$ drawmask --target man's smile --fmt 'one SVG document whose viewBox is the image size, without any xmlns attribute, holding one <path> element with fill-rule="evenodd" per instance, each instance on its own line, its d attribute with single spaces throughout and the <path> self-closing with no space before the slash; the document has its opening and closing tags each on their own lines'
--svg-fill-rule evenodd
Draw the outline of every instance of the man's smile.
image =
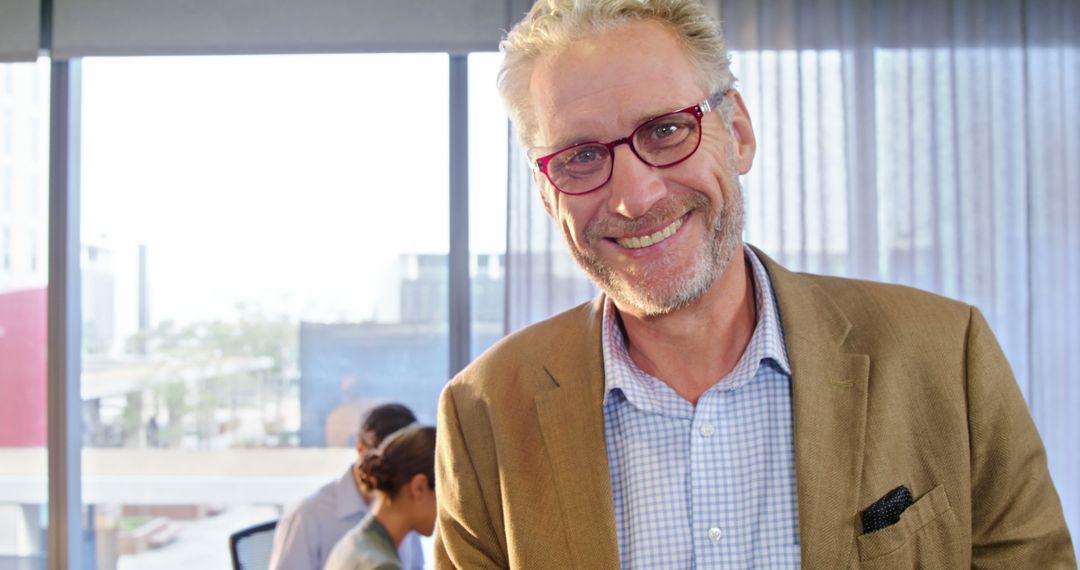
<svg viewBox="0 0 1080 570">
<path fill-rule="evenodd" d="M 619 245 L 625 248 L 632 249 L 638 249 L 648 247 L 663 241 L 677 232 L 682 225 L 686 216 L 684 216 L 676 219 L 665 227 L 657 231 L 647 235 L 622 238 L 615 238 L 614 241 Z"/>
</svg>

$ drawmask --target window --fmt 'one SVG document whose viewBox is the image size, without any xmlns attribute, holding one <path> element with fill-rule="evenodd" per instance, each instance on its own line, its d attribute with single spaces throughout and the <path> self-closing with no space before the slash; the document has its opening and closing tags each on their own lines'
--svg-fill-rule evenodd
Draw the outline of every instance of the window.
<svg viewBox="0 0 1080 570">
<path fill-rule="evenodd" d="M 12 254 L 14 247 L 12 232 L 10 227 L 4 227 L 0 235 L 0 260 L 0 268 L 9 273 L 12 269 Z"/>
<path fill-rule="evenodd" d="M 469 136 L 470 262 L 472 325 L 471 355 L 474 359 L 502 336 L 504 311 L 507 187 L 507 152 L 508 120 L 502 108 L 495 82 L 502 55 L 495 53 L 474 53 L 469 55 Z"/>
<path fill-rule="evenodd" d="M 32 263 L 35 243 L 47 243 L 47 225 L 13 206 L 29 203 L 38 190 L 19 182 L 26 180 L 47 178 L 48 162 L 33 158 L 29 148 L 39 140 L 48 138 L 47 110 L 49 101 L 34 96 L 27 85 L 48 80 L 48 61 L 37 63 L 0 64 L 0 116 L 9 118 L 0 122 L 0 168 L 4 173 L 0 180 L 0 228 L 0 369 L 0 567 L 43 567 L 46 559 L 46 519 L 47 491 L 46 458 L 46 300 L 47 275 L 44 268 Z M 11 121 L 15 109 L 28 111 L 27 120 Z M 48 89 L 40 91 L 46 98 Z"/>
<path fill-rule="evenodd" d="M 13 207 L 13 197 L 15 190 L 15 185 L 13 173 L 12 159 L 9 152 L 9 156 L 5 157 L 5 162 L 8 162 L 2 168 L 3 177 L 0 181 L 0 195 L 2 195 L 2 200 L 0 200 L 0 215 L 7 216 L 11 216 Z M 6 128 L 11 129 L 12 125 Z"/>
<path fill-rule="evenodd" d="M 411 407 L 422 421 L 434 423 L 438 395 L 448 376 L 448 55 L 400 55 L 91 59 L 83 63 L 83 319 L 84 493 L 99 563 L 119 562 L 124 569 L 228 567 L 228 532 L 280 516 L 281 509 L 342 473 L 356 457 L 352 447 L 362 414 L 377 402 L 400 401 Z"/>
</svg>

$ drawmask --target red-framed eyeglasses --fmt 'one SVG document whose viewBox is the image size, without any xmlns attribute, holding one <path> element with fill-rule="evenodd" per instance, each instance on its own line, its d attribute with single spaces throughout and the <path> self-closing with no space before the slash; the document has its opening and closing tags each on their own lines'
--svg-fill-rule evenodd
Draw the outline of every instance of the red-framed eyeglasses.
<svg viewBox="0 0 1080 570">
<path fill-rule="evenodd" d="M 631 135 L 608 142 L 589 141 L 569 146 L 531 161 L 532 168 L 544 174 L 558 191 L 571 195 L 582 195 L 598 189 L 608 182 L 613 172 L 615 147 L 626 143 L 633 153 L 644 163 L 657 168 L 671 167 L 690 158 L 700 146 L 701 136 L 701 120 L 705 114 L 717 108 L 726 94 L 722 92 L 713 95 L 701 103 L 652 118 L 635 128 Z"/>
</svg>

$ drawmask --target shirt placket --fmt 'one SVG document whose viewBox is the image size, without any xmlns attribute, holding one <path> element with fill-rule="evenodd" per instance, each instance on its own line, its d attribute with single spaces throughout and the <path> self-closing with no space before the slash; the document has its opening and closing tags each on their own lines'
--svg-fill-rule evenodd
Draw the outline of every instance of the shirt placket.
<svg viewBox="0 0 1080 570">
<path fill-rule="evenodd" d="M 690 443 L 690 498 L 695 568 L 718 568 L 724 560 L 730 560 L 732 540 L 736 537 L 737 529 L 724 520 L 723 511 L 727 506 L 724 496 L 731 491 L 725 481 L 722 457 L 724 442 L 730 429 L 723 411 L 724 392 L 713 390 L 703 395 L 696 406 L 691 424 Z"/>
</svg>

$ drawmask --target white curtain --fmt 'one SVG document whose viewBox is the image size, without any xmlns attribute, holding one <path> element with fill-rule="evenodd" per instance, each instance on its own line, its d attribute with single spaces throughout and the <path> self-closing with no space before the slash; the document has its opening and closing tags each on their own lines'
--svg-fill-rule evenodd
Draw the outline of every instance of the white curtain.
<svg viewBox="0 0 1080 570">
<path fill-rule="evenodd" d="M 913 1 L 801 0 L 714 0 L 708 7 L 723 23 L 737 78 L 758 134 L 759 149 L 752 172 L 743 178 L 747 215 L 746 238 L 792 270 L 858 277 L 910 285 L 971 303 L 986 315 L 1008 357 L 1046 445 L 1051 469 L 1072 531 L 1080 533 L 1080 281 L 1080 3 L 1076 0 L 923 0 Z M 590 298 L 596 291 L 575 267 L 556 228 L 547 220 L 520 149 L 512 149 L 508 200 L 507 332 Z"/>
</svg>

